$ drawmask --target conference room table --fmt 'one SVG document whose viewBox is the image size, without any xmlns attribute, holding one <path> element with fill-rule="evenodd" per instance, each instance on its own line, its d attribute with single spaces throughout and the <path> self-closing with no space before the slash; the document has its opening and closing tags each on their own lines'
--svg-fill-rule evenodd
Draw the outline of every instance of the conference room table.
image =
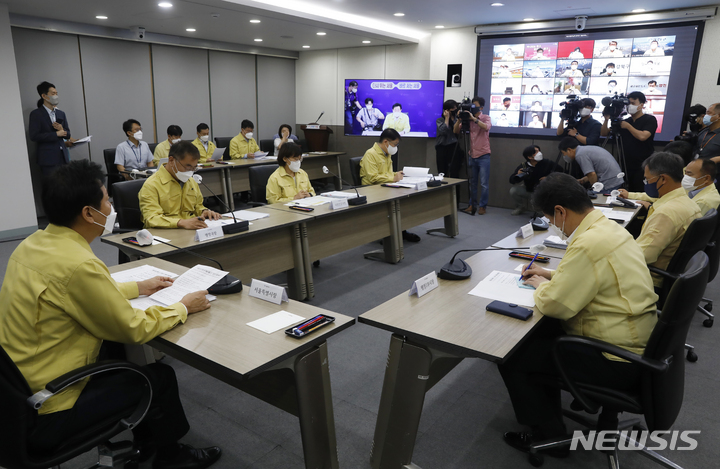
<svg viewBox="0 0 720 469">
<path fill-rule="evenodd" d="M 241 293 L 217 296 L 208 310 L 189 315 L 186 321 L 149 342 L 151 346 L 234 387 L 298 417 L 300 425 L 305 464 L 308 469 L 339 469 L 329 370 L 327 339 L 355 324 L 354 318 L 292 300 L 279 305 L 250 296 L 246 287 Z M 282 310 L 292 313 L 307 319 L 323 314 L 336 318 L 334 322 L 303 338 L 291 338 L 281 330 L 268 334 L 246 324 Z M 110 267 L 111 274 L 146 264 L 178 274 L 189 269 L 158 258 L 151 258 Z"/>
</svg>

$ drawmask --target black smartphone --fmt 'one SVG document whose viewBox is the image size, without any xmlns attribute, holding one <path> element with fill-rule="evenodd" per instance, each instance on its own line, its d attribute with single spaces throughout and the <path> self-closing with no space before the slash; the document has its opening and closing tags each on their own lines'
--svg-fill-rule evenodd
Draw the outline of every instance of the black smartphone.
<svg viewBox="0 0 720 469">
<path fill-rule="evenodd" d="M 141 246 L 135 237 L 126 237 L 128 238 L 123 238 L 122 241 L 127 243 L 139 246 Z"/>
<path fill-rule="evenodd" d="M 525 321 L 533 316 L 533 310 L 528 308 L 523 307 L 516 304 L 507 303 L 499 301 L 493 301 L 486 306 L 486 310 L 492 312 Z"/>
<path fill-rule="evenodd" d="M 296 205 L 292 205 L 291 207 L 290 205 L 290 209 L 302 211 L 306 212 L 310 212 L 314 210 L 314 208 L 310 207 L 304 207 Z"/>
<path fill-rule="evenodd" d="M 335 321 L 336 318 L 322 314 L 321 314 L 290 328 L 285 330 L 286 335 L 297 339 L 305 337 L 309 335 L 315 331 L 328 325 Z"/>
<path fill-rule="evenodd" d="M 513 251 L 509 253 L 510 258 L 511 257 L 517 258 L 530 261 L 534 258 L 534 255 L 527 253 L 517 251 Z M 549 262 L 549 257 L 545 256 L 538 256 L 535 262 L 545 263 Z"/>
</svg>

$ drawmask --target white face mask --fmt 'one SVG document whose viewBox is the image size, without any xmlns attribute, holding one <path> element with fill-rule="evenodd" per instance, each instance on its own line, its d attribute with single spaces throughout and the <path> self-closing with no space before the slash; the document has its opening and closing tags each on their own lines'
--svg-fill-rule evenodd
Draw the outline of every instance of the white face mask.
<svg viewBox="0 0 720 469">
<path fill-rule="evenodd" d="M 697 179 L 701 179 L 699 178 L 693 178 L 687 175 L 684 175 L 682 180 L 681 183 L 682 187 L 687 191 L 691 191 L 696 189 L 697 184 Z"/>
<path fill-rule="evenodd" d="M 544 157 L 543 156 L 542 152 L 539 152 L 539 151 L 535 154 L 534 159 L 537 163 L 538 162 L 542 161 Z"/>
<path fill-rule="evenodd" d="M 202 142 L 207 143 L 209 139 L 209 137 L 208 135 L 204 135 L 199 137 Z"/>
<path fill-rule="evenodd" d="M 182 172 L 178 171 L 177 167 L 176 162 L 174 162 L 175 170 L 176 171 L 175 175 L 179 181 L 180 180 L 183 183 L 187 182 L 193 175 L 194 171 L 186 171 Z"/>
<path fill-rule="evenodd" d="M 395 155 L 397 152 L 397 146 L 388 145 L 388 154 L 393 155 Z"/>
<path fill-rule="evenodd" d="M 248 140 L 249 140 L 253 138 L 253 132 L 249 132 L 245 134 L 245 138 Z"/>
<path fill-rule="evenodd" d="M 398 117 L 403 113 L 400 111 L 393 111 L 393 115 L 396 117 Z"/>
<path fill-rule="evenodd" d="M 580 111 L 580 115 L 583 117 L 589 116 L 590 115 L 592 111 L 590 109 L 584 108 Z"/>
<path fill-rule="evenodd" d="M 572 66 L 571 64 L 571 69 L 574 70 L 576 70 L 578 67 L 578 65 L 573 64 Z"/>
<path fill-rule="evenodd" d="M 173 139 L 175 140 L 171 140 L 171 144 L 175 144 L 181 141 L 181 139 Z"/>
<path fill-rule="evenodd" d="M 133 135 L 134 138 L 139 141 L 142 140 L 143 136 L 143 134 L 141 130 L 136 132 Z"/>
<path fill-rule="evenodd" d="M 639 108 L 639 106 L 630 104 L 632 105 L 630 105 L 627 106 L 627 112 L 632 115 L 633 115 L 638 112 Z"/>
<path fill-rule="evenodd" d="M 557 227 L 555 223 L 555 216 L 553 216 L 553 223 L 550 224 L 550 228 L 554 233 L 554 235 L 558 236 L 561 240 L 565 241 L 568 237 L 568 236 L 564 234 L 564 227 L 565 223 L 563 220 L 563 223 L 562 228 Z"/>
<path fill-rule="evenodd" d="M 94 224 L 98 225 L 103 227 L 103 235 L 112 234 L 115 224 L 117 214 L 113 206 L 111 204 L 111 213 L 108 215 L 106 215 L 101 212 L 93 207 L 89 207 L 107 218 L 104 225 L 94 222 Z"/>
<path fill-rule="evenodd" d="M 300 170 L 301 166 L 301 161 L 299 160 L 297 161 L 290 161 L 288 164 L 289 169 L 293 172 L 297 173 Z"/>
</svg>

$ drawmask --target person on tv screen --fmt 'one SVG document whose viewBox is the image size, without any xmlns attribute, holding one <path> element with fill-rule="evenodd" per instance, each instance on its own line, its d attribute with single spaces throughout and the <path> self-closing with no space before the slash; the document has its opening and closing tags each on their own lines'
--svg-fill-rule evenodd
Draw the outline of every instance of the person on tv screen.
<svg viewBox="0 0 720 469">
<path fill-rule="evenodd" d="M 616 80 L 610 80 L 608 83 L 608 93 L 611 94 L 612 94 L 616 93 L 617 89 L 616 91 L 617 84 L 618 84 Z"/>
<path fill-rule="evenodd" d="M 615 64 L 611 62 L 612 63 L 608 63 L 602 71 L 600 76 L 614 76 L 616 73 L 615 68 Z"/>
<path fill-rule="evenodd" d="M 509 110 L 511 106 L 512 102 L 511 98 L 507 97 L 503 99 L 503 106 L 505 110 Z"/>
<path fill-rule="evenodd" d="M 378 120 L 384 120 L 385 118 L 384 114 L 379 110 L 373 107 L 375 102 L 369 97 L 365 99 L 365 106 L 357 115 L 357 119 L 364 131 L 381 130 Z"/>
<path fill-rule="evenodd" d="M 544 72 L 541 70 L 539 65 L 535 65 L 535 67 L 529 72 L 529 76 L 533 78 L 544 78 L 545 76 Z"/>
<path fill-rule="evenodd" d="M 357 95 L 358 86 L 358 82 L 353 80 L 349 84 L 345 92 L 345 100 L 344 104 L 345 118 L 345 134 L 353 134 L 353 123 L 357 114 L 362 108 Z"/>
<path fill-rule="evenodd" d="M 543 48 L 537 48 L 536 51 L 535 55 L 533 56 L 531 60 L 545 60 L 549 57 L 545 57 Z"/>
<path fill-rule="evenodd" d="M 604 58 L 616 57 L 620 58 L 624 56 L 623 52 L 618 46 L 618 42 L 613 40 L 609 42 L 609 47 L 601 53 L 599 57 Z"/>
<path fill-rule="evenodd" d="M 642 55 L 646 57 L 651 57 L 655 56 L 656 57 L 665 56 L 665 51 L 657 46 L 659 45 L 657 40 L 653 40 L 650 44 L 650 49 L 649 49 Z"/>
<path fill-rule="evenodd" d="M 500 65 L 499 70 L 498 77 L 501 78 L 512 78 L 512 74 L 507 65 Z"/>
<path fill-rule="evenodd" d="M 504 61 L 514 61 L 516 58 L 515 54 L 512 49 L 512 48 L 509 47 L 505 52 L 501 60 Z"/>
<path fill-rule="evenodd" d="M 562 75 L 564 77 L 583 77 L 583 73 L 582 70 L 578 70 L 578 65 L 579 65 L 578 61 L 573 61 L 572 60 L 570 69 L 566 70 Z"/>
<path fill-rule="evenodd" d="M 536 112 L 543 111 L 542 105 L 540 101 L 534 101 L 530 109 L 530 111 L 534 111 Z"/>
<path fill-rule="evenodd" d="M 508 127 L 509 125 L 509 123 L 507 117 L 505 113 L 502 113 L 498 119 L 497 124 L 495 125 L 503 127 Z"/>
<path fill-rule="evenodd" d="M 574 50 L 574 51 L 569 54 L 568 58 L 573 59 L 584 59 L 584 54 L 581 52 L 580 47 L 576 47 Z"/>
<path fill-rule="evenodd" d="M 598 145 L 600 139 L 601 127 L 602 124 L 590 115 L 596 107 L 596 102 L 590 98 L 584 98 L 582 101 L 583 107 L 580 111 L 581 120 L 572 128 L 565 129 L 564 120 L 560 120 L 557 130 L 557 136 L 568 136 L 573 137 L 582 145 Z"/>
<path fill-rule="evenodd" d="M 396 130 L 400 135 L 404 135 L 410 132 L 410 124 L 408 115 L 402 112 L 402 105 L 399 103 L 394 103 L 392 107 L 393 112 L 386 116 L 383 126 L 383 130 L 390 128 Z"/>
<path fill-rule="evenodd" d="M 532 120 L 528 125 L 529 128 L 544 128 L 544 124 L 543 123 L 540 119 L 538 114 L 532 114 Z"/>
<path fill-rule="evenodd" d="M 655 63 L 651 60 L 645 63 L 644 70 L 646 76 L 651 75 L 655 75 L 656 73 L 656 68 Z"/>
<path fill-rule="evenodd" d="M 538 85 L 532 85 L 530 93 L 533 94 L 542 94 L 542 93 Z"/>
<path fill-rule="evenodd" d="M 655 80 L 651 80 L 648 82 L 648 86 L 643 92 L 644 94 L 649 95 L 663 95 L 662 91 L 657 88 L 657 81 Z"/>
</svg>

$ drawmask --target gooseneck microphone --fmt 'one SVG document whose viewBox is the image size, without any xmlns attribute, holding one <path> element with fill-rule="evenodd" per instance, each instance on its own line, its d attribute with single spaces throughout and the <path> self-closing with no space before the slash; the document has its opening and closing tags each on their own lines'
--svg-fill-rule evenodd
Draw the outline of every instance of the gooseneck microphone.
<svg viewBox="0 0 720 469">
<path fill-rule="evenodd" d="M 235 216 L 234 212 L 228 207 L 226 203 L 215 194 L 203 181 L 201 175 L 197 174 L 193 174 L 193 179 L 204 186 L 232 215 L 234 222 L 234 224 L 222 225 L 222 229 L 224 234 L 233 234 L 249 230 L 249 222 L 245 220 L 238 221 Z"/>
<path fill-rule="evenodd" d="M 322 111 L 320 115 L 314 122 L 314 124 L 317 124 L 322 116 L 324 115 L 324 110 L 323 113 Z"/>
<path fill-rule="evenodd" d="M 449 262 L 444 265 L 440 270 L 437 275 L 439 278 L 447 280 L 463 280 L 469 278 L 472 274 L 472 269 L 463 259 L 456 259 L 457 255 L 464 252 L 498 251 L 504 250 L 508 250 L 512 251 L 528 249 L 533 250 L 537 250 L 537 252 L 541 252 L 546 248 L 542 245 L 534 245 L 530 247 L 494 248 L 472 249 L 457 251 Z"/>
<path fill-rule="evenodd" d="M 351 184 L 350 184 L 339 176 L 331 172 L 327 167 L 328 166 L 323 166 L 322 169 L 324 174 L 330 174 L 339 179 L 344 183 L 349 185 L 353 189 L 356 191 L 357 197 L 348 199 L 348 204 L 353 206 L 358 205 L 362 205 L 367 203 L 367 196 L 361 196 L 357 190 L 357 187 Z"/>
</svg>

